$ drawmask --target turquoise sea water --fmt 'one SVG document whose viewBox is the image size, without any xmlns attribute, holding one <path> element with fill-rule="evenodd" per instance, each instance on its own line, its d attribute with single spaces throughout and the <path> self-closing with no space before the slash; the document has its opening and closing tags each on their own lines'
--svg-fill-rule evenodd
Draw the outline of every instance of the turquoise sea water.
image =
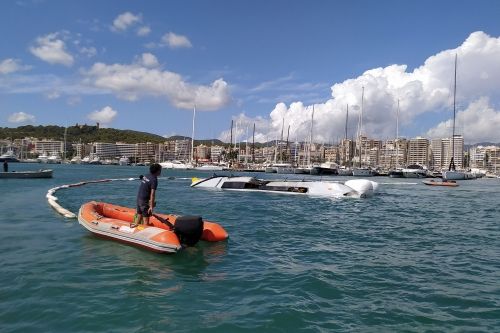
<svg viewBox="0 0 500 333">
<path fill-rule="evenodd" d="M 323 332 L 499 332 L 500 326 L 500 180 L 485 179 L 460 183 L 458 189 L 426 187 L 418 181 L 374 178 L 381 183 L 379 194 L 372 198 L 335 200 L 271 194 L 190 189 L 190 177 L 207 175 L 200 172 L 165 172 L 176 179 L 161 179 L 159 187 L 158 210 L 180 214 L 198 214 L 222 224 L 230 234 L 230 240 L 222 243 L 204 243 L 176 255 L 162 255 L 94 237 L 72 220 L 61 218 L 46 204 L 45 193 L 51 187 L 83 180 L 137 176 L 147 169 L 137 167 L 56 165 L 53 180 L 0 180 L 0 332 L 291 332 L 300 331 Z M 92 185 L 59 191 L 57 195 L 61 204 L 74 212 L 85 201 L 101 200 L 127 206 L 134 206 L 137 182 L 128 181 Z M 11 164 L 11 169 L 35 169 L 40 165 Z"/>
</svg>

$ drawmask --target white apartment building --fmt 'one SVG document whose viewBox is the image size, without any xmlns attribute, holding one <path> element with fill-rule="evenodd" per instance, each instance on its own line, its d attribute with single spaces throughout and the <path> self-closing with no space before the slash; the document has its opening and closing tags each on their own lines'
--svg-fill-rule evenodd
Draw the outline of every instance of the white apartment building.
<svg viewBox="0 0 500 333">
<path fill-rule="evenodd" d="M 408 140 L 407 157 L 407 165 L 417 164 L 425 166 L 429 166 L 430 157 L 429 159 L 430 151 L 429 153 L 430 147 L 429 140 L 425 138 L 419 137 Z"/>
<path fill-rule="evenodd" d="M 222 160 L 222 152 L 224 151 L 224 147 L 222 146 L 214 145 L 216 146 L 212 146 L 210 150 L 210 158 L 212 162 L 218 162 Z"/>
<path fill-rule="evenodd" d="M 453 142 L 451 138 L 435 139 L 432 140 L 431 147 L 432 157 L 433 161 L 432 165 L 435 170 L 446 169 L 448 168 L 453 154 L 455 167 L 462 170 L 463 166 L 464 153 L 463 148 L 464 144 L 464 140 L 462 135 L 455 135 Z M 454 140 L 454 152 L 452 155 L 452 146 Z"/>
<path fill-rule="evenodd" d="M 42 140 L 38 141 L 34 141 L 34 151 L 39 154 L 46 153 L 55 153 L 62 154 L 64 151 L 64 142 L 62 141 L 46 140 Z"/>
<path fill-rule="evenodd" d="M 473 147 L 469 150 L 470 160 L 470 167 L 475 168 L 484 169 L 490 172 L 495 173 L 500 172 L 500 147 L 496 146 L 476 146 L 478 147 Z"/>
</svg>

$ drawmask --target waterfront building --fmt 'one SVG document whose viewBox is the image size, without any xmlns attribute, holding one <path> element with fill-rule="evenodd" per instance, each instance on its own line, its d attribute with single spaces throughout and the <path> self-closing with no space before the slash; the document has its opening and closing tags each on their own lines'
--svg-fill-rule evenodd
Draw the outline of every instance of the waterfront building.
<svg viewBox="0 0 500 333">
<path fill-rule="evenodd" d="M 52 153 L 56 153 L 60 155 L 64 152 L 64 142 L 62 141 L 50 140 L 38 140 L 34 142 L 34 152 L 41 154 L 46 153 L 50 154 Z"/>
<path fill-rule="evenodd" d="M 203 144 L 199 145 L 200 146 L 195 147 L 195 153 L 194 155 L 196 160 L 208 161 L 211 157 L 211 148 Z"/>
<path fill-rule="evenodd" d="M 212 162 L 221 162 L 223 153 L 225 150 L 223 146 L 214 145 L 216 146 L 212 146 L 210 150 L 210 158 Z"/>
<path fill-rule="evenodd" d="M 495 173 L 500 172 L 500 147 L 491 145 L 492 146 L 478 146 L 470 148 L 469 152 L 470 160 L 470 168 L 477 168 L 487 170 L 488 172 Z"/>
<path fill-rule="evenodd" d="M 353 159 L 355 154 L 355 143 L 353 140 L 347 139 L 343 139 L 340 144 L 339 149 L 339 156 L 340 154 L 339 162 L 343 165 L 347 166 Z"/>
<path fill-rule="evenodd" d="M 117 144 L 113 143 L 95 142 L 93 145 L 93 149 L 91 154 L 92 156 L 96 156 L 102 159 L 106 159 L 115 158 L 117 155 L 117 150 L 116 145 Z"/>
<path fill-rule="evenodd" d="M 174 147 L 175 155 L 175 159 L 185 161 L 187 161 L 191 159 L 192 148 L 192 144 L 191 139 L 181 139 L 179 140 L 175 140 L 175 149 Z"/>
<path fill-rule="evenodd" d="M 325 161 L 339 163 L 340 159 L 339 148 L 338 146 L 331 146 L 324 149 L 324 157 Z"/>
<path fill-rule="evenodd" d="M 408 139 L 407 158 L 407 164 L 410 165 L 416 164 L 428 167 L 430 159 L 430 144 L 428 139 L 420 137 L 416 137 L 409 140 Z"/>
<path fill-rule="evenodd" d="M 73 147 L 73 151 L 76 151 L 76 155 L 75 156 L 80 158 L 81 159 L 85 157 L 90 155 L 92 152 L 93 146 L 89 144 L 79 143 L 77 143 L 72 145 Z"/>
<path fill-rule="evenodd" d="M 451 160 L 452 154 L 452 142 L 451 138 L 443 138 L 441 139 L 433 139 L 431 142 L 432 164 L 432 168 L 436 170 L 448 169 Z M 457 169 L 462 169 L 464 165 L 463 163 L 464 157 L 464 153 L 463 148 L 464 144 L 464 140 L 462 135 L 455 135 L 454 140 L 454 144 L 455 150 L 453 154 L 454 158 L 454 162 Z"/>
</svg>

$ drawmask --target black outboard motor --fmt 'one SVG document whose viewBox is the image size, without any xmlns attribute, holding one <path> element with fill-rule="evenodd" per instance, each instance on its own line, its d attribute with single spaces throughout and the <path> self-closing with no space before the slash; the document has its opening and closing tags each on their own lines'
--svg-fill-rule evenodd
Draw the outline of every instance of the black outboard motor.
<svg viewBox="0 0 500 333">
<path fill-rule="evenodd" d="M 201 216 L 178 216 L 174 225 L 169 221 L 155 214 L 153 214 L 159 221 L 169 226 L 174 232 L 177 236 L 182 246 L 188 247 L 196 245 L 201 238 L 203 232 L 204 224 L 203 220 Z"/>
</svg>

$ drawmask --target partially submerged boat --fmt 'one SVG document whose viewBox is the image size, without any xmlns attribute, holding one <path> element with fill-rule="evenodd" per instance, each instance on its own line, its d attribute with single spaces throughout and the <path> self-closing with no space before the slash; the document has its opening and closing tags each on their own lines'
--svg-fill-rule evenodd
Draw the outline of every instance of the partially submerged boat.
<svg viewBox="0 0 500 333">
<path fill-rule="evenodd" d="M 53 170 L 51 169 L 42 169 L 44 170 L 28 171 L 18 171 L 4 172 L 0 172 L 0 178 L 12 179 L 16 178 L 20 179 L 31 178 L 52 178 L 53 174 Z"/>
<path fill-rule="evenodd" d="M 426 185 L 433 186 L 441 186 L 454 187 L 458 187 L 459 185 L 456 181 L 450 180 L 437 181 L 433 180 L 427 180 L 422 182 Z"/>
<path fill-rule="evenodd" d="M 82 205 L 78 214 L 78 220 L 81 225 L 97 236 L 144 248 L 159 253 L 175 253 L 182 249 L 184 244 L 183 240 L 186 236 L 186 232 L 181 232 L 186 226 L 201 225 L 199 239 L 206 241 L 213 242 L 226 240 L 228 236 L 227 232 L 217 223 L 204 220 L 200 217 L 196 216 L 179 216 L 175 215 L 159 214 L 150 218 L 150 226 L 140 225 L 136 227 L 131 227 L 131 224 L 134 220 L 135 210 L 131 208 L 123 207 L 107 203 L 97 202 L 92 201 Z M 195 244 L 186 244 L 190 246 Z"/>
<path fill-rule="evenodd" d="M 213 188 L 257 192 L 270 192 L 275 193 L 298 194 L 315 196 L 338 197 L 350 197 L 363 198 L 373 195 L 378 187 L 378 183 L 369 180 L 359 179 L 349 180 L 344 183 L 336 182 L 316 181 L 272 180 L 257 179 L 253 177 L 237 177 L 219 176 L 215 175 L 206 179 L 193 178 L 191 187 L 200 188 Z"/>
</svg>

